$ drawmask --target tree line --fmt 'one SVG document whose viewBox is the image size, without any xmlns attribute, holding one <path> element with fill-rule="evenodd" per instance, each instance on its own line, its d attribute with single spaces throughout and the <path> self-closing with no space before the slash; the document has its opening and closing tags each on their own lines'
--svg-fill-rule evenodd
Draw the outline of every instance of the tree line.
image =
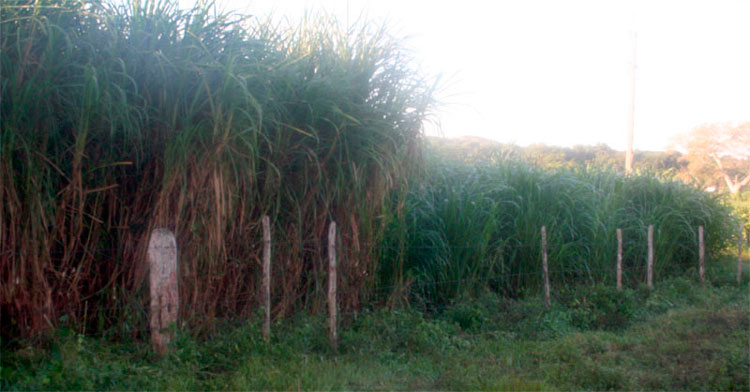
<svg viewBox="0 0 750 392">
<path fill-rule="evenodd" d="M 666 151 L 636 151 L 634 158 L 636 172 L 649 173 L 662 177 L 674 178 L 699 187 L 710 192 L 728 192 L 736 195 L 750 186 L 750 122 L 738 124 L 723 123 L 703 125 L 674 137 Z M 454 139 L 430 137 L 427 142 L 430 147 L 443 154 L 470 163 L 493 162 L 508 159 L 520 160 L 546 168 L 590 168 L 624 173 L 625 152 L 616 150 L 604 144 L 565 147 L 536 144 L 524 147 L 513 144 L 501 143 L 477 137 L 465 137 Z"/>
</svg>

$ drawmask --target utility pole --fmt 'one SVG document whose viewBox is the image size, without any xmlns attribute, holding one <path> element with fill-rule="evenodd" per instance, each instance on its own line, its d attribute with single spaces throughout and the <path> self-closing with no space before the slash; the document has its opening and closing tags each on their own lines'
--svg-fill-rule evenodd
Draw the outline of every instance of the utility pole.
<svg viewBox="0 0 750 392">
<path fill-rule="evenodd" d="M 637 34 L 634 30 L 631 34 L 631 42 L 632 58 L 630 84 L 630 94 L 627 141 L 627 149 L 625 157 L 625 171 L 626 175 L 631 175 L 633 171 L 633 162 L 634 158 L 633 147 L 634 123 L 635 111 L 635 90 L 636 68 L 637 40 Z"/>
</svg>

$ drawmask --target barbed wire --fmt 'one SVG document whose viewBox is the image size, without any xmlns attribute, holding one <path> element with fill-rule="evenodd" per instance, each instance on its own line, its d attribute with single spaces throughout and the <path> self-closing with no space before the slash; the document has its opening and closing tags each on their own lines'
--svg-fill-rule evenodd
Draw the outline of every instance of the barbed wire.
<svg viewBox="0 0 750 392">
<path fill-rule="evenodd" d="M 196 322 L 194 317 L 181 317 L 175 325 L 167 329 L 188 334 L 203 333 L 211 333 L 225 327 L 242 323 L 254 325 L 258 328 L 258 338 L 260 339 L 260 326 L 262 322 L 262 318 L 249 315 L 232 317 L 225 314 L 211 317 L 199 316 L 200 320 Z M 130 306 L 127 307 L 140 313 L 142 321 L 134 323 L 141 326 L 126 325 L 124 328 L 121 321 L 118 326 L 93 331 L 87 329 L 85 321 L 82 326 L 70 325 L 68 327 L 87 337 L 110 339 L 120 339 L 127 336 L 142 336 L 150 334 L 153 329 L 149 326 L 147 306 Z M 292 310 L 291 314 L 282 318 L 277 318 L 273 326 L 281 326 L 282 331 L 297 322 L 311 318 L 326 318 L 327 312 L 323 311 L 312 313 L 303 309 Z M 344 327 L 360 316 L 366 316 L 379 307 L 367 307 L 348 311 L 338 310 L 337 315 L 339 328 Z M 459 326 L 457 336 L 468 338 L 479 336 L 489 336 L 512 332 L 511 330 L 498 329 L 494 330 L 481 330 L 473 333 Z M 321 331 L 328 331 L 327 320 L 318 325 Z M 25 339 L 11 337 L 9 342 L 23 342 Z M 439 317 L 440 311 L 426 313 L 434 315 L 429 317 Z M 247 311 L 251 313 L 256 312 L 260 307 Z M 197 326 L 204 325 L 197 330 L 193 329 Z M 283 320 L 286 326 L 279 324 Z M 507 298 L 511 301 L 518 301 L 515 299 Z M 273 327 L 271 335 L 277 328 Z M 553 295 L 553 300 L 557 297 Z"/>
<path fill-rule="evenodd" d="M 438 245 L 410 245 L 406 246 L 394 245 L 375 245 L 359 244 L 360 252 L 364 248 L 372 250 L 398 250 L 402 251 L 415 250 L 450 250 L 481 249 L 486 251 L 490 254 L 495 252 L 510 253 L 520 249 L 525 250 L 532 249 L 534 253 L 541 253 L 540 246 L 535 244 L 503 244 L 499 245 L 487 244 L 459 245 L 454 244 Z M 122 247 L 97 247 L 92 249 L 54 250 L 47 250 L 37 254 L 42 255 L 61 256 L 75 254 L 86 254 L 106 256 L 108 254 L 115 253 L 123 251 Z M 586 249 L 586 243 L 547 243 L 548 253 L 553 253 L 566 246 L 579 246 Z M 299 246 L 308 252 L 317 253 L 326 253 L 327 244 L 322 244 L 318 242 L 313 244 L 321 246 L 312 252 L 309 247 Z M 146 249 L 160 250 L 165 249 L 180 251 L 180 245 L 175 246 L 153 247 L 145 246 Z M 357 253 L 356 246 L 350 246 L 340 255 L 343 256 L 352 252 Z M 0 257 L 20 252 L 20 250 L 9 250 L 0 253 Z M 628 247 L 631 249 L 639 249 L 647 248 L 646 244 Z M 623 255 L 628 255 L 632 252 L 624 248 Z M 290 241 L 289 244 L 302 245 L 299 243 Z M 616 248 L 616 244 L 612 244 L 607 248 Z M 254 247 L 261 248 L 263 244 L 258 244 Z M 240 260 L 235 257 L 228 257 L 228 259 Z M 135 247 L 130 250 L 134 250 L 140 247 Z M 259 256 L 259 250 L 255 256 Z M 310 246 L 314 243 L 308 243 Z"/>
<path fill-rule="evenodd" d="M 488 281 L 511 277 L 536 276 L 541 278 L 542 272 L 538 271 L 536 272 L 527 272 L 505 273 L 479 277 L 436 280 L 421 282 L 408 282 L 383 286 L 376 286 L 369 292 L 372 294 L 385 294 L 390 292 L 395 289 L 404 288 L 438 286 L 456 283 L 464 283 Z M 222 297 L 224 300 L 213 301 L 219 303 L 226 303 L 228 297 L 231 303 L 237 304 L 251 302 L 259 302 L 258 299 L 261 293 L 240 293 L 233 296 L 228 296 Z M 592 272 L 602 272 L 600 271 L 612 272 L 613 268 L 596 268 L 582 269 L 561 269 L 548 271 L 549 275 L 562 275 L 574 273 L 578 273 L 587 278 L 586 281 L 591 281 L 586 277 Z M 95 306 L 90 309 L 98 311 L 117 310 L 123 310 L 139 308 L 131 305 L 117 305 L 113 306 Z M 623 273 L 630 271 L 638 271 L 642 272 L 645 268 L 641 266 L 623 266 Z M 272 300 L 283 300 L 289 297 L 289 293 L 278 293 L 271 296 Z M 17 313 L 24 313 L 28 314 L 37 313 L 32 311 L 26 312 L 21 311 Z M 151 305 L 144 305 L 144 308 L 149 308 Z M 218 296 L 221 293 L 211 293 Z M 304 293 L 299 296 L 305 296 Z"/>
<path fill-rule="evenodd" d="M 153 328 L 148 325 L 148 314 L 145 307 L 130 307 L 142 314 L 141 327 L 127 326 L 123 328 L 116 327 L 95 331 L 87 331 L 84 325 L 81 333 L 88 337 L 101 338 L 119 338 L 136 335 L 146 335 L 152 332 Z M 263 320 L 259 317 L 247 316 L 228 317 L 224 315 L 211 317 L 200 316 L 200 324 L 205 324 L 206 318 L 211 326 L 204 328 L 209 331 L 214 331 L 227 325 L 242 323 L 249 323 L 258 327 L 258 338 L 260 338 L 260 326 Z M 323 311 L 316 313 L 312 313 L 305 311 L 298 311 L 277 320 L 273 325 L 279 326 L 278 322 L 282 320 L 288 325 L 293 327 L 294 323 L 311 318 L 327 318 L 327 312 Z M 339 327 L 345 326 L 351 319 L 370 314 L 376 308 L 365 308 L 357 310 L 345 311 L 338 310 L 337 315 Z M 481 330 L 474 333 L 459 327 L 457 336 L 468 337 L 494 335 L 513 331 L 499 330 Z M 189 334 L 194 320 L 193 318 L 180 318 L 175 326 L 168 328 L 174 331 L 181 331 Z M 328 331 L 327 319 L 318 327 L 323 331 Z M 436 312 L 427 312 L 439 318 L 440 311 Z M 511 302 L 517 300 L 508 298 Z M 286 327 L 281 326 L 282 331 Z M 278 328 L 272 328 L 272 332 Z"/>
<path fill-rule="evenodd" d="M 542 270 L 498 273 L 488 276 L 478 276 L 462 278 L 435 280 L 425 280 L 419 276 L 410 278 L 406 281 L 389 285 L 376 284 L 363 290 L 372 298 L 394 293 L 395 290 L 405 290 L 406 293 L 449 285 L 498 280 L 509 280 L 534 276 L 541 278 Z M 534 248 L 534 253 L 542 253 L 538 244 L 524 244 L 511 239 L 505 239 L 476 244 L 392 245 L 364 241 L 357 244 L 360 249 L 397 250 L 423 250 L 427 249 L 442 250 L 482 249 L 509 254 Z M 591 267 L 582 259 L 579 267 L 560 269 L 550 269 L 548 273 L 550 277 L 563 275 L 587 282 L 602 282 L 602 272 L 613 273 L 616 268 L 614 264 L 606 267 Z M 216 319 L 226 319 L 226 314 L 239 305 L 250 303 L 260 303 L 259 294 L 246 292 L 222 297 L 212 303 L 223 308 Z M 137 312 L 144 321 L 148 316 L 148 310 L 154 307 L 131 303 L 131 305 L 99 306 L 94 305 L 90 308 L 92 312 Z M 122 247 L 97 247 L 93 249 L 53 250 L 47 252 L 54 255 L 86 254 L 100 257 L 110 251 L 121 251 Z M 324 240 L 304 241 L 289 239 L 285 241 L 274 240 L 275 245 L 289 243 L 307 249 L 308 245 L 317 248 L 315 253 L 324 253 L 325 244 Z M 633 273 L 643 273 L 646 269 L 645 263 L 633 264 L 627 261 L 632 259 L 628 252 L 622 252 L 627 257 L 621 269 L 624 277 Z M 310 293 L 300 292 L 293 294 L 276 288 L 277 293 L 271 296 L 273 302 L 288 301 L 290 297 L 296 297 L 295 302 L 301 298 L 308 297 Z M 92 302 L 87 300 L 79 302 L 70 309 L 56 311 L 57 314 L 77 315 L 88 310 L 82 310 L 81 302 L 87 305 Z M 127 327 L 125 331 L 101 330 L 102 335 L 119 333 L 124 335 L 151 331 L 147 327 L 142 329 Z M 23 309 L 10 309 L 9 314 L 16 316 L 28 316 L 40 312 Z M 149 249 L 179 251 L 179 247 L 168 245 Z M 554 254 L 556 247 L 572 244 L 560 244 L 552 242 L 548 245 L 549 253 Z M 358 310 L 350 312 L 339 312 L 339 316 L 344 317 L 363 313 Z M 500 285 L 513 290 L 512 284 L 505 283 Z M 3 256 L 14 253 L 12 249 L 0 254 Z M 228 261 L 245 261 L 235 258 L 228 258 Z M 257 248 L 263 244 L 259 240 Z M 182 323 L 192 323 L 189 319 Z M 636 247 L 644 248 L 645 244 Z M 112 261 L 116 259 L 103 258 Z M 211 295 L 221 295 L 216 292 Z"/>
</svg>

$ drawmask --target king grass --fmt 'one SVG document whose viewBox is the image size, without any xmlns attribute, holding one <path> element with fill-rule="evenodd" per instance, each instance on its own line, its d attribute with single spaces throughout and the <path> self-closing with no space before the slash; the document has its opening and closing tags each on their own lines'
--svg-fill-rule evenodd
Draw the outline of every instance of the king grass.
<svg viewBox="0 0 750 392">
<path fill-rule="evenodd" d="M 417 184 L 398 196 L 386 232 L 379 276 L 382 285 L 400 288 L 386 294 L 421 307 L 439 306 L 456 298 L 471 297 L 487 289 L 514 297 L 537 292 L 541 286 L 541 227 L 546 226 L 552 290 L 580 282 L 615 285 L 617 244 L 616 230 L 621 227 L 624 236 L 623 253 L 624 284 L 633 288 L 646 280 L 647 228 L 654 224 L 655 277 L 661 279 L 697 269 L 698 263 L 698 227 L 703 225 L 709 236 L 705 238 L 709 259 L 716 260 L 736 235 L 735 217 L 723 198 L 680 183 L 646 175 L 632 176 L 597 170 L 552 170 L 531 166 L 523 162 L 508 160 L 495 163 L 465 164 L 429 150 Z"/>
<path fill-rule="evenodd" d="M 182 11 L 175 2 L 154 0 L 111 3 L 70 0 L 14 1 L 1 3 L 2 101 L 2 135 L 0 141 L 0 288 L 3 334 L 32 336 L 56 328 L 62 316 L 74 321 L 80 331 L 117 324 L 124 330 L 145 326 L 142 312 L 133 312 L 145 303 L 145 253 L 150 231 L 158 227 L 170 228 L 178 238 L 180 261 L 181 318 L 198 329 L 210 328 L 215 317 L 248 315 L 257 305 L 261 215 L 270 215 L 275 234 L 274 315 L 283 318 L 301 309 L 321 310 L 324 248 L 320 246 L 328 221 L 337 220 L 347 253 L 339 257 L 358 262 L 343 263 L 343 310 L 358 308 L 366 299 L 378 261 L 373 252 L 356 243 L 371 243 L 379 236 L 386 195 L 401 184 L 415 161 L 423 121 L 433 105 L 431 82 L 411 68 L 408 50 L 382 27 L 366 23 L 344 28 L 328 15 L 309 16 L 297 26 L 218 11 L 207 3 Z"/>
<path fill-rule="evenodd" d="M 422 143 L 422 124 L 434 107 L 433 82 L 411 66 L 409 51 L 383 27 L 365 23 L 344 27 L 328 16 L 308 16 L 298 26 L 217 11 L 210 4 L 180 11 L 174 2 L 150 0 L 110 4 L 69 0 L 13 1 L 0 4 L 1 93 L 0 178 L 0 309 L 3 389 L 682 389 L 747 389 L 747 278 L 737 288 L 720 255 L 736 236 L 736 221 L 721 199 L 675 182 L 589 170 L 549 170 L 510 160 L 472 166 L 451 162 Z M 155 358 L 147 343 L 146 245 L 152 229 L 165 226 L 176 234 L 179 251 L 180 317 L 171 354 Z M 340 229 L 341 353 L 331 352 L 325 328 L 325 231 L 332 219 Z M 262 340 L 258 324 L 261 240 L 261 216 L 271 216 L 273 236 L 272 291 L 274 325 L 270 344 Z M 550 309 L 541 302 L 540 226 L 547 227 L 552 293 Z M 644 288 L 647 226 L 656 226 L 655 289 Z M 625 290 L 615 291 L 615 229 L 625 231 Z M 697 226 L 706 227 L 708 284 L 697 285 Z"/>
<path fill-rule="evenodd" d="M 380 26 L 365 23 L 344 27 L 328 16 L 308 16 L 298 26 L 217 11 L 209 4 L 182 11 L 170 1 L 135 1 L 113 4 L 68 0 L 3 1 L 0 21 L 2 60 L 2 134 L 0 140 L 0 306 L 3 338 L 39 338 L 65 324 L 81 335 L 114 330 L 121 340 L 145 338 L 147 299 L 145 254 L 151 230 L 163 226 L 175 232 L 179 247 L 180 321 L 193 336 L 208 336 L 226 320 L 246 320 L 259 308 L 261 216 L 270 215 L 274 234 L 272 290 L 274 320 L 283 320 L 301 313 L 318 315 L 325 310 L 325 232 L 329 221 L 336 221 L 340 231 L 340 304 L 344 314 L 377 305 L 410 305 L 434 312 L 456 301 L 489 292 L 514 298 L 537 294 L 541 284 L 540 227 L 547 226 L 553 294 L 572 283 L 614 285 L 615 230 L 622 227 L 625 237 L 625 283 L 632 289 L 645 279 L 646 227 L 656 227 L 656 282 L 691 271 L 697 264 L 697 227 L 705 226 L 709 260 L 730 242 L 736 230 L 729 209 L 716 197 L 677 183 L 646 176 L 625 177 L 612 173 L 582 170 L 552 171 L 513 161 L 471 166 L 452 162 L 424 147 L 421 126 L 434 107 L 434 82 L 413 67 L 405 44 Z"/>
</svg>

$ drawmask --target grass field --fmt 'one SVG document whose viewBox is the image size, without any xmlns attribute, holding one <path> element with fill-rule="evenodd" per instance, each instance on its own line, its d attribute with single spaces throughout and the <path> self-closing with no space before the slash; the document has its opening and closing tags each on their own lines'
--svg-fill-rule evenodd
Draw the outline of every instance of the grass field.
<svg viewBox="0 0 750 392">
<path fill-rule="evenodd" d="M 659 175 L 626 176 L 599 168 L 543 166 L 508 157 L 469 164 L 442 155 L 426 142 L 422 127 L 436 106 L 437 79 L 414 68 L 409 47 L 380 24 L 342 25 L 327 15 L 311 15 L 297 26 L 231 13 L 217 13 L 207 1 L 183 11 L 171 0 L 125 0 L 121 5 L 80 0 L 10 0 L 0 3 L 0 118 L 0 333 L 2 390 L 411 389 L 470 390 L 631 389 L 748 390 L 750 302 L 747 277 L 738 287 L 729 250 L 738 238 L 739 219 L 748 219 L 747 198 L 730 207 L 726 199 Z M 171 354 L 156 358 L 148 344 L 147 244 L 154 228 L 173 230 L 179 243 L 180 318 Z M 327 279 L 326 229 L 332 220 L 338 223 L 340 336 L 338 353 L 329 348 L 325 318 Z M 272 313 L 276 321 L 270 343 L 260 339 L 261 218 L 270 215 L 273 234 Z M 548 310 L 541 301 L 540 227 L 547 230 L 553 302 Z M 647 227 L 654 225 L 656 289 L 643 288 Z M 624 231 L 624 292 L 614 290 L 617 227 Z M 708 284 L 697 284 L 698 226 L 705 227 Z"/>
<path fill-rule="evenodd" d="M 747 277 L 739 287 L 732 282 L 733 264 L 729 258 L 718 268 L 713 268 L 714 281 L 702 286 L 690 277 L 676 277 L 660 282 L 653 291 L 640 287 L 619 292 L 605 286 L 583 286 L 556 293 L 552 309 L 546 310 L 537 295 L 516 301 L 488 293 L 474 300 L 458 301 L 434 313 L 421 313 L 410 309 L 380 310 L 345 315 L 338 356 L 329 349 L 323 316 L 303 315 L 274 326 L 272 343 L 263 343 L 258 323 L 228 325 L 215 334 L 199 341 L 181 334 L 171 355 L 160 359 L 153 357 L 147 344 L 81 336 L 62 329 L 40 348 L 20 348 L 2 355 L 2 390 L 60 389 L 127 389 L 150 390 L 185 389 L 281 390 L 371 389 L 510 390 L 748 390 L 750 369 L 750 299 Z"/>
<path fill-rule="evenodd" d="M 472 165 L 452 161 L 428 148 L 422 129 L 435 107 L 436 79 L 418 71 L 407 45 L 384 26 L 366 22 L 346 27 L 329 15 L 311 15 L 297 25 L 216 10 L 204 1 L 187 10 L 170 0 L 131 0 L 119 5 L 79 0 L 10 0 L 0 4 L 1 65 L 0 204 L 0 334 L 4 339 L 42 336 L 67 323 L 73 330 L 98 333 L 116 326 L 122 330 L 146 328 L 146 317 L 132 317 L 146 302 L 147 265 L 143 262 L 151 231 L 159 227 L 173 231 L 179 245 L 181 319 L 197 334 L 225 318 L 248 317 L 260 304 L 261 219 L 267 214 L 274 234 L 272 291 L 274 316 L 282 319 L 300 312 L 314 313 L 325 307 L 325 231 L 331 221 L 338 222 L 340 310 L 350 312 L 378 304 L 415 305 L 419 311 L 436 311 L 460 298 L 474 297 L 487 290 L 513 298 L 540 286 L 540 227 L 546 227 L 552 284 L 612 284 L 617 227 L 623 229 L 625 282 L 642 281 L 647 227 L 655 226 L 656 280 L 684 273 L 696 263 L 698 226 L 705 226 L 707 254 L 715 255 L 733 239 L 736 218 L 718 197 L 677 182 L 646 175 L 626 177 L 611 171 L 583 168 L 553 169 L 508 159 Z"/>
</svg>

